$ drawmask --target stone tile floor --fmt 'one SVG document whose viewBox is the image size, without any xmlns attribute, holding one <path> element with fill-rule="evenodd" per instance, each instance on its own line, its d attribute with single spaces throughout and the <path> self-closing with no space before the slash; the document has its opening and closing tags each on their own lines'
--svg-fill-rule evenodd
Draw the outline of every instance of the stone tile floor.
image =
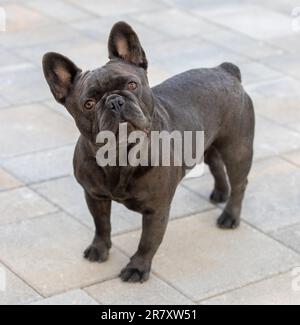
<svg viewBox="0 0 300 325">
<path fill-rule="evenodd" d="M 292 30 L 291 10 L 300 4 L 299 0 L 227 0 L 170 0 L 154 1 L 120 0 L 56 0 L 52 1 L 32 0 L 0 0 L 0 4 L 7 12 L 7 30 L 0 35 L 0 275 L 6 274 L 6 292 L 0 287 L 0 304 L 256 304 L 300 304 L 300 291 L 295 290 L 299 281 L 291 273 L 292 269 L 300 265 L 300 72 L 299 45 L 300 34 Z M 82 259 L 82 252 L 92 239 L 93 230 L 92 221 L 84 202 L 82 191 L 72 176 L 72 154 L 78 133 L 72 120 L 59 105 L 54 102 L 43 78 L 40 59 L 46 51 L 58 51 L 68 56 L 84 69 L 98 67 L 106 62 L 106 42 L 111 25 L 119 19 L 129 21 L 137 31 L 150 61 L 149 78 L 152 86 L 173 74 L 189 68 L 213 66 L 225 61 L 232 61 L 241 67 L 245 87 L 254 99 L 257 121 L 254 164 L 244 204 L 242 225 L 237 231 L 221 231 L 214 226 L 222 206 L 213 206 L 208 199 L 212 186 L 212 178 L 207 172 L 200 178 L 185 180 L 177 191 L 172 208 L 171 219 L 165 239 L 154 260 L 152 276 L 145 285 L 121 283 L 117 275 L 137 246 L 142 218 L 119 205 L 113 206 L 113 247 L 109 261 L 103 264 L 92 264 Z"/>
</svg>

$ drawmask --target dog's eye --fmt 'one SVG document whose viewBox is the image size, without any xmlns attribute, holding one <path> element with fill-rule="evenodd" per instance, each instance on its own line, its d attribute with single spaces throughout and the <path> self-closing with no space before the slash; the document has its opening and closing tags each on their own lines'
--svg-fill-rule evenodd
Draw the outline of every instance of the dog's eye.
<svg viewBox="0 0 300 325">
<path fill-rule="evenodd" d="M 96 103 L 97 102 L 93 99 L 90 99 L 86 101 L 84 105 L 84 108 L 88 110 L 89 110 L 93 109 Z"/>
<path fill-rule="evenodd" d="M 132 81 L 128 83 L 128 90 L 132 91 L 136 89 L 137 87 L 137 83 L 133 81 Z"/>
</svg>

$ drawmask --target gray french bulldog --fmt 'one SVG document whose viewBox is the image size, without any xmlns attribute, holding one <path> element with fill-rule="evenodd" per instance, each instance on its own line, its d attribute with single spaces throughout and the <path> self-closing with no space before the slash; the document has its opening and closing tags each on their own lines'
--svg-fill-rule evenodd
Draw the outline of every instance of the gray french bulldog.
<svg viewBox="0 0 300 325">
<path fill-rule="evenodd" d="M 111 227 L 110 218 L 112 200 L 123 204 L 128 208 L 142 214 L 142 234 L 138 248 L 128 264 L 120 273 L 122 280 L 130 282 L 142 282 L 148 279 L 153 258 L 162 241 L 167 226 L 171 203 L 177 186 L 186 173 L 186 166 L 139 166 L 130 168 L 117 166 L 99 167 L 96 160 L 98 146 L 96 139 L 100 130 L 110 130 L 116 133 L 119 124 L 126 121 L 136 130 L 161 131 L 204 131 L 204 161 L 209 167 L 215 182 L 210 198 L 214 203 L 227 202 L 225 207 L 217 222 L 219 227 L 228 229 L 237 228 L 240 222 L 241 207 L 247 183 L 247 177 L 252 164 L 254 129 L 254 111 L 252 101 L 241 85 L 241 75 L 238 67 L 230 63 L 224 63 L 214 68 L 190 70 L 177 75 L 152 88 L 148 85 L 147 72 L 148 63 L 143 49 L 136 34 L 126 22 L 118 22 L 113 27 L 108 40 L 109 61 L 102 67 L 92 71 L 82 71 L 69 59 L 57 53 L 46 53 L 43 58 L 43 70 L 51 91 L 57 101 L 64 106 L 73 117 L 81 134 L 76 147 L 74 157 L 74 175 L 84 189 L 86 201 L 95 223 L 95 236 L 91 244 L 84 252 L 84 257 L 91 261 L 101 262 L 107 260 L 111 246 Z"/>
</svg>

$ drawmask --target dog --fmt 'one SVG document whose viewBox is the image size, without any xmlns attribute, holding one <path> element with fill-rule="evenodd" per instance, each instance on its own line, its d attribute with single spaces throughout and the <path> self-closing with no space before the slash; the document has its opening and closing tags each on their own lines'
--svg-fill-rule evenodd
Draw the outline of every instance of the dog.
<svg viewBox="0 0 300 325">
<path fill-rule="evenodd" d="M 120 274 L 121 280 L 131 282 L 143 282 L 148 279 L 153 258 L 162 241 L 167 226 L 171 203 L 177 186 L 185 175 L 186 166 L 142 166 L 130 167 L 114 166 L 100 167 L 96 160 L 97 150 L 97 134 L 102 130 L 110 130 L 116 132 L 118 126 L 125 121 L 135 130 L 146 130 L 150 132 L 155 130 L 204 131 L 204 161 L 208 166 L 214 178 L 214 188 L 209 198 L 214 203 L 228 202 L 217 221 L 219 228 L 232 229 L 239 226 L 242 202 L 247 184 L 247 177 L 252 164 L 255 117 L 251 99 L 242 87 L 240 69 L 232 63 L 225 63 L 213 68 L 193 69 L 174 76 L 150 89 L 147 77 L 148 61 L 135 31 L 125 22 L 118 22 L 113 26 L 108 39 L 109 62 L 96 70 L 84 72 L 65 56 L 52 52 L 46 53 L 43 58 L 43 69 L 45 78 L 56 101 L 63 105 L 73 117 L 81 135 L 76 146 L 74 156 L 74 173 L 75 177 L 84 190 L 87 205 L 95 223 L 95 235 L 91 245 L 84 251 L 84 257 L 90 261 L 102 262 L 107 260 L 111 246 L 111 227 L 110 218 L 112 200 L 121 203 L 130 209 L 142 214 L 142 234 L 137 251 Z"/>
</svg>

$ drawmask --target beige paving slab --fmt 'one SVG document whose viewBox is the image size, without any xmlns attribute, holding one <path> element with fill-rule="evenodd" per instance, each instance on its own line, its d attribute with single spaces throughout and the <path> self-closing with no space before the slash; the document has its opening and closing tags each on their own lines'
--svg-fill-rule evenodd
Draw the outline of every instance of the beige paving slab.
<svg viewBox="0 0 300 325">
<path fill-rule="evenodd" d="M 3 262 L 16 272 L 20 276 L 40 293 L 44 296 L 51 296 L 68 290 L 93 284 L 117 276 L 121 268 L 128 259 L 115 249 L 112 249 L 110 257 L 108 261 L 104 263 L 90 263 L 83 258 L 83 251 L 90 243 L 93 237 L 93 232 L 78 223 L 68 216 L 63 214 L 57 214 L 46 217 L 37 218 L 17 224 L 0 227 L 0 255 Z"/>
<path fill-rule="evenodd" d="M 3 162 L 3 166 L 14 175 L 18 177 L 22 181 L 27 184 L 30 183 L 45 181 L 52 178 L 56 178 L 64 176 L 73 174 L 73 159 L 74 149 L 75 145 L 67 146 L 55 149 L 47 150 L 15 157 L 15 158 L 8 159 Z"/>
<path fill-rule="evenodd" d="M 34 192 L 27 188 L 23 187 L 21 188 L 15 189 L 3 192 L 0 192 L 0 225 L 17 222 L 47 214 L 56 212 L 58 209 L 49 203 L 44 199 Z"/>
<path fill-rule="evenodd" d="M 209 305 L 300 305 L 300 290 L 296 291 L 292 289 L 292 281 L 296 278 L 292 276 L 291 272 L 281 275 L 279 275 L 267 280 L 252 284 L 243 288 L 235 290 L 231 292 L 202 302 L 202 304 Z"/>
<path fill-rule="evenodd" d="M 66 177 L 64 178 L 55 180 L 35 185 L 33 187 L 37 192 L 46 197 L 52 202 L 56 204 L 92 229 L 94 229 L 92 218 L 87 208 L 84 197 L 83 190 L 73 177 Z M 178 188 L 173 201 L 171 209 L 171 218 L 178 218 L 183 216 L 210 209 L 213 207 L 208 201 L 202 198 L 180 186 Z M 112 233 L 115 234 L 126 232 L 141 227 L 142 216 L 139 214 L 129 210 L 122 205 L 115 202 L 113 202 L 112 211 Z"/>
<path fill-rule="evenodd" d="M 278 44 L 275 41 L 270 44 L 262 40 L 258 40 L 240 33 L 227 29 L 220 29 L 217 33 L 211 34 L 207 34 L 202 35 L 203 39 L 207 40 L 211 42 L 220 46 L 224 47 L 251 58 L 257 60 L 265 57 L 283 54 L 284 50 L 280 46 L 279 41 Z"/>
<path fill-rule="evenodd" d="M 94 225 L 92 217 L 87 207 L 84 196 L 83 190 L 73 177 L 67 177 L 59 179 L 39 184 L 33 186 L 33 188 L 53 202 L 69 213 L 74 217 L 92 229 L 94 229 Z M 113 204 L 112 213 L 112 233 L 114 234 L 138 228 L 141 226 L 141 216 L 138 214 L 131 211 L 119 204 Z"/>
<path fill-rule="evenodd" d="M 78 289 L 76 290 L 72 290 L 62 294 L 57 295 L 31 303 L 31 305 L 100 305 L 85 292 L 82 290 Z"/>
<path fill-rule="evenodd" d="M 84 289 L 91 296 L 100 303 L 108 305 L 148 305 L 186 305 L 194 303 L 179 292 L 155 276 L 153 275 L 149 280 L 141 285 L 122 282 L 119 278 L 104 282 Z"/>
<path fill-rule="evenodd" d="M 299 151 L 295 151 L 287 154 L 284 154 L 283 157 L 289 161 L 300 167 L 300 149 Z"/>
<path fill-rule="evenodd" d="M 287 271 L 300 262 L 300 257 L 282 245 L 244 224 L 237 231 L 222 231 L 215 226 L 218 211 L 205 213 L 172 221 L 169 225 L 162 245 L 153 261 L 153 269 L 161 278 L 166 280 L 178 290 L 194 300 L 200 300 L 230 290 L 237 288 L 277 273 Z M 141 232 L 137 231 L 114 238 L 114 243 L 130 254 L 134 253 Z"/>
<path fill-rule="evenodd" d="M 291 20 L 288 16 L 272 10 L 259 6 L 255 6 L 251 5 L 235 6 L 228 6 L 224 5 L 220 9 L 217 7 L 215 12 L 211 12 L 209 15 L 209 19 L 216 23 L 217 23 L 241 33 L 259 40 L 266 40 L 290 35 L 294 34 L 291 28 Z M 202 17 L 201 9 L 198 9 L 198 14 Z M 275 20 L 277 24 L 273 24 Z"/>
<path fill-rule="evenodd" d="M 274 39 L 270 41 L 271 44 L 284 50 L 285 52 L 290 53 L 298 53 L 300 49 L 299 39 L 299 35 L 298 33 L 294 33 L 293 35 L 286 37 L 282 37 Z M 274 56 L 274 53 L 270 53 L 269 56 Z"/>
<path fill-rule="evenodd" d="M 296 224 L 294 224 L 288 227 L 283 228 L 273 232 L 272 236 L 276 238 L 286 245 L 292 248 L 300 253 L 300 223 Z"/>
<path fill-rule="evenodd" d="M 115 15 L 117 11 L 116 7 L 117 8 L 121 8 L 122 14 L 126 14 L 139 12 L 156 10 L 160 9 L 162 6 L 161 2 L 155 1 L 146 0 L 142 2 L 137 0 L 128 0 L 125 7 L 123 0 L 115 0 L 110 2 L 103 0 L 89 0 L 85 1 L 75 0 L 70 0 L 70 2 L 75 4 L 80 7 L 94 14 L 94 15 L 98 15 L 102 17 L 105 16 Z"/>
<path fill-rule="evenodd" d="M 31 8 L 37 11 L 54 20 L 54 21 L 58 20 L 65 23 L 77 20 L 84 20 L 82 19 L 90 20 L 91 16 L 86 12 L 78 8 L 67 1 L 61 0 L 53 0 L 50 2 L 47 1 L 33 0 L 26 1 L 26 6 Z"/>
<path fill-rule="evenodd" d="M 254 160 L 270 157 L 271 156 L 283 154 L 300 148 L 300 132 L 295 131 L 287 126 L 281 125 L 263 116 L 256 114 L 255 136 L 254 141 Z"/>
<path fill-rule="evenodd" d="M 7 66 L 0 70 L 0 93 L 3 98 L 9 103 L 15 106 L 20 105 L 24 105 L 29 103 L 36 102 L 44 100 L 51 98 L 51 94 L 44 80 L 42 75 L 40 65 L 38 68 L 32 64 L 25 63 L 23 64 L 18 64 L 14 66 Z"/>
<path fill-rule="evenodd" d="M 87 36 L 94 39 L 94 41 L 102 45 L 106 46 L 107 44 L 108 36 L 113 25 L 118 21 L 125 21 L 130 24 L 137 34 L 145 51 L 147 56 L 148 56 L 153 48 L 159 45 L 170 38 L 170 36 L 157 26 L 145 26 L 143 23 L 136 20 L 137 15 L 125 15 L 119 11 L 115 12 L 113 16 L 108 16 L 100 18 L 102 19 L 97 18 L 89 20 L 77 21 L 71 24 L 72 27 Z M 103 59 L 99 57 L 99 64 Z M 107 59 L 107 50 L 104 58 Z"/>
<path fill-rule="evenodd" d="M 262 230 L 267 232 L 274 231 L 283 227 L 294 224 L 300 221 L 300 210 L 299 193 L 300 177 L 299 168 L 292 164 L 276 157 L 254 163 L 250 173 L 248 185 L 243 203 L 242 218 Z M 214 184 L 211 174 L 207 174 L 196 179 L 187 180 L 183 184 L 188 188 L 204 197 L 209 197 Z M 223 203 L 219 208 L 225 207 Z"/>
<path fill-rule="evenodd" d="M 58 52 L 68 57 L 79 67 L 84 70 L 91 70 L 101 66 L 108 61 L 107 41 L 103 42 L 100 38 L 100 32 L 97 40 L 92 39 L 80 34 L 74 40 L 60 41 L 54 41 L 45 43 L 41 43 L 31 46 L 26 46 L 14 50 L 14 52 L 33 63 L 40 66 L 44 54 L 48 52 Z M 39 79 L 44 82 L 42 74 Z M 61 110 L 65 109 L 61 105 Z"/>
<path fill-rule="evenodd" d="M 74 124 L 58 114 L 41 105 L 36 104 L 32 104 L 27 106 L 22 106 L 6 109 L 0 111 L 0 116 L 1 132 L 6 136 L 0 138 L 0 148 L 1 146 L 0 158 L 7 158 L 18 155 L 29 153 L 36 151 L 58 147 L 76 142 L 78 137 L 78 132 Z"/>
<path fill-rule="evenodd" d="M 60 114 L 71 121 L 74 121 L 73 117 L 70 114 L 66 109 L 53 98 L 48 100 L 47 100 L 43 102 L 43 106 L 44 105 L 49 108 L 53 110 L 55 113 Z"/>
<path fill-rule="evenodd" d="M 298 52 L 293 52 L 295 53 L 291 53 L 285 54 L 279 57 L 274 55 L 269 57 L 262 60 L 265 64 L 271 67 L 277 68 L 280 71 L 286 74 L 299 80 L 299 71 L 300 73 L 299 61 L 297 60 L 298 56 L 297 57 Z"/>
<path fill-rule="evenodd" d="M 300 132 L 300 115 L 299 108 L 300 94 L 299 92 L 300 82 L 290 77 L 284 77 L 278 79 L 278 78 L 246 87 L 254 100 L 255 109 L 256 113 L 260 114 L 277 123 L 283 125 Z"/>
<path fill-rule="evenodd" d="M 296 0 L 284 0 L 286 1 L 278 0 L 263 0 L 265 1 L 257 0 L 252 0 L 250 1 L 264 6 L 268 8 L 270 8 L 276 11 L 281 12 L 289 16 L 291 15 L 291 12 L 293 8 L 298 6 L 299 4 L 300 3 Z"/>
<path fill-rule="evenodd" d="M 244 219 L 262 230 L 266 232 L 274 231 L 280 228 L 296 223 L 300 221 L 300 175 L 299 168 L 285 161 L 278 158 L 272 158 L 255 164 L 250 174 L 249 185 L 247 190 L 242 213 Z"/>
<path fill-rule="evenodd" d="M 23 304 L 28 303 L 34 300 L 41 298 L 39 294 L 36 292 L 21 279 L 8 269 L 4 265 L 0 263 L 0 305 L 10 305 Z"/>
<path fill-rule="evenodd" d="M 33 46 L 37 44 L 44 44 L 48 43 L 65 41 L 66 42 L 70 42 L 81 36 L 77 31 L 65 24 L 57 22 L 58 23 L 42 26 L 37 29 L 32 28 L 30 29 L 21 30 L 14 32 L 8 32 L 1 34 L 1 38 L 2 42 L 1 45 L 5 48 L 13 49 L 17 49 L 28 46 Z"/>
<path fill-rule="evenodd" d="M 1 167 L 0 169 L 0 192 L 6 190 L 22 186 L 22 183 L 10 174 L 2 169 Z"/>
<path fill-rule="evenodd" d="M 30 28 L 37 28 L 50 23 L 50 21 L 47 17 L 40 13 L 27 7 L 21 3 L 8 3 L 2 7 L 6 13 L 6 31 L 12 32 L 13 31 L 24 30 Z"/>
<path fill-rule="evenodd" d="M 233 62 L 238 65 L 242 62 L 250 62 L 247 58 L 240 55 L 230 50 L 211 43 L 204 40 L 199 36 L 190 38 L 182 38 L 178 40 L 170 40 L 165 42 L 151 51 L 150 50 L 151 61 L 156 67 L 168 72 L 171 75 L 182 72 L 189 69 L 215 67 L 225 61 Z"/>
<path fill-rule="evenodd" d="M 195 17 L 183 11 L 176 8 L 171 8 L 167 9 L 153 12 L 147 12 L 137 16 L 135 19 L 149 27 L 158 26 L 163 32 L 167 34 L 171 37 L 182 38 L 200 34 L 213 33 L 219 29 L 215 25 L 205 21 L 200 18 Z M 180 26 L 180 28 L 177 27 Z"/>
<path fill-rule="evenodd" d="M 241 71 L 243 84 L 255 83 L 260 81 L 267 80 L 272 80 L 283 76 L 283 74 L 272 69 L 260 63 L 253 61 L 249 62 L 243 62 L 239 63 L 239 67 Z"/>
</svg>

